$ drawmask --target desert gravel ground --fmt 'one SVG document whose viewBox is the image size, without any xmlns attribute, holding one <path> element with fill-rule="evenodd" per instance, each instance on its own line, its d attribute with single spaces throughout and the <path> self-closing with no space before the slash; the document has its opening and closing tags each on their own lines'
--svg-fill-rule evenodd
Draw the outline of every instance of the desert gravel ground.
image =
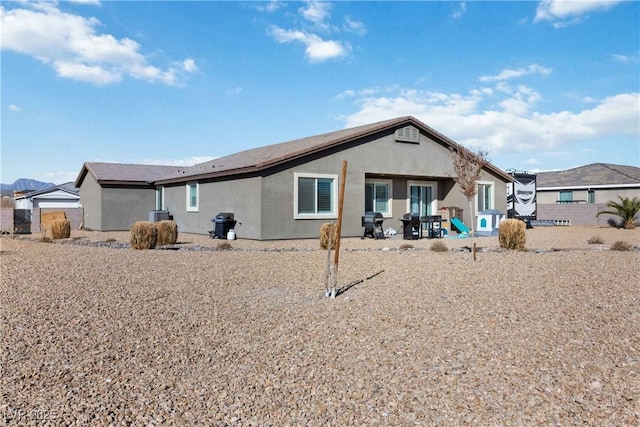
<svg viewBox="0 0 640 427">
<path fill-rule="evenodd" d="M 337 282 L 343 291 L 336 299 L 324 298 L 326 252 L 318 248 L 318 240 L 262 242 L 231 240 L 231 250 L 216 250 L 223 241 L 181 233 L 177 250 L 127 250 L 128 233 L 102 233 L 73 230 L 71 239 L 43 244 L 37 236 L 1 237 L 1 302 L 0 413 L 6 425 L 73 425 L 358 426 L 458 425 L 505 426 L 555 425 L 640 426 L 640 231 L 593 227 L 537 227 L 527 231 L 527 251 L 500 251 L 497 237 L 476 238 L 477 260 L 461 248 L 471 245 L 471 239 L 441 238 L 450 250 L 442 253 L 429 250 L 435 240 L 404 241 L 398 236 L 383 240 L 343 239 Z M 608 249 L 618 239 L 637 247 L 628 253 Z M 587 244 L 591 237 L 601 237 L 603 244 Z"/>
</svg>

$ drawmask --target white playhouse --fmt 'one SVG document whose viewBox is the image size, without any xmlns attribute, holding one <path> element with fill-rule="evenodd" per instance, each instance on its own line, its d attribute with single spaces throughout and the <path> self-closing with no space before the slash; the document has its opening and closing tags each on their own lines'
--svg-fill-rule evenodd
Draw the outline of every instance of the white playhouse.
<svg viewBox="0 0 640 427">
<path fill-rule="evenodd" d="M 476 234 L 479 236 L 497 236 L 499 233 L 499 225 L 501 221 L 505 219 L 505 214 L 495 209 L 491 209 L 489 210 L 482 211 L 477 214 L 477 221 Z"/>
</svg>

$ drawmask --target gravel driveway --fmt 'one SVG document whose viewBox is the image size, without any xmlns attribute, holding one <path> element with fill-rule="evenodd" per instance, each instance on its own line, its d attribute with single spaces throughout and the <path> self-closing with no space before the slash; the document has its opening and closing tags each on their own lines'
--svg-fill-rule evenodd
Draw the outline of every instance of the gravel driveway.
<svg viewBox="0 0 640 427">
<path fill-rule="evenodd" d="M 481 249 L 476 261 L 463 249 L 471 239 L 441 239 L 451 249 L 444 253 L 429 250 L 434 241 L 344 239 L 337 278 L 343 291 L 335 300 L 324 298 L 324 278 L 327 256 L 315 240 L 270 242 L 232 241 L 232 250 L 215 250 L 222 241 L 180 234 L 178 250 L 137 251 L 113 247 L 126 244 L 128 233 L 72 232 L 72 240 L 40 243 L 37 236 L 1 239 L 1 305 L 0 412 L 7 425 L 183 425 L 254 426 L 565 425 L 619 426 L 640 424 L 640 251 L 609 251 L 611 243 L 620 239 L 640 247 L 640 230 L 582 227 L 540 227 L 527 231 L 527 252 L 500 251 L 495 237 L 473 239 Z M 604 244 L 587 244 L 592 236 L 602 237 Z"/>
</svg>

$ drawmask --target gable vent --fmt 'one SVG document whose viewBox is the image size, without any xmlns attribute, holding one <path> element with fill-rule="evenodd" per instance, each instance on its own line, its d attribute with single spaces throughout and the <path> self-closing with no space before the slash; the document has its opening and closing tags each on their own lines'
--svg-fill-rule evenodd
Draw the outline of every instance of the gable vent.
<svg viewBox="0 0 640 427">
<path fill-rule="evenodd" d="M 395 140 L 401 142 L 419 143 L 419 131 L 416 127 L 412 126 L 408 126 L 397 129 L 395 135 Z"/>
</svg>

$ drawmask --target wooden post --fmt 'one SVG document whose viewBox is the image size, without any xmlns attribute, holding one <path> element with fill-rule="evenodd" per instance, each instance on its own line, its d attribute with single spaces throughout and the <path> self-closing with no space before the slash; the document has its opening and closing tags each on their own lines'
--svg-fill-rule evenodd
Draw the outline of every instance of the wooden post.
<svg viewBox="0 0 640 427">
<path fill-rule="evenodd" d="M 347 162 L 345 159 L 343 162 L 340 183 L 340 187 L 338 205 L 338 217 L 336 227 L 336 240 L 334 252 L 334 259 L 331 271 L 331 298 L 335 298 L 336 294 L 337 274 L 339 259 L 339 254 L 341 238 L 341 230 L 343 211 L 344 196 L 346 180 L 347 166 Z"/>
</svg>

